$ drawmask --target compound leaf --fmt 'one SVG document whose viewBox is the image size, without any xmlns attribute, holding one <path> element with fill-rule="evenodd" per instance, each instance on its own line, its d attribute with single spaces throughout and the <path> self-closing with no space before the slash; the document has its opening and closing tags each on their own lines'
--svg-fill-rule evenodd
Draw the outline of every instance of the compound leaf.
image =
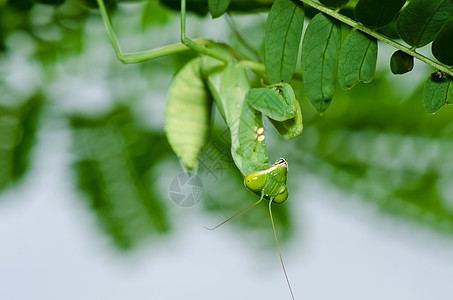
<svg viewBox="0 0 453 300">
<path fill-rule="evenodd" d="M 438 34 L 432 44 L 432 52 L 435 57 L 440 61 L 448 65 L 453 65 L 453 18 L 451 18 L 444 26 Z"/>
<path fill-rule="evenodd" d="M 343 45 L 340 53 L 339 62 L 338 78 L 340 85 L 343 89 L 347 89 L 351 88 L 360 81 L 369 82 L 371 81 L 375 73 L 377 57 L 377 43 L 376 39 L 365 34 L 359 31 L 353 30 L 347 37 Z"/>
<path fill-rule="evenodd" d="M 392 54 L 391 58 L 390 63 L 391 72 L 394 74 L 404 74 L 412 70 L 414 63 L 414 57 L 400 50 L 397 51 Z"/>
<path fill-rule="evenodd" d="M 406 1 L 404 0 L 360 0 L 357 4 L 355 8 L 355 15 L 358 21 L 370 27 L 376 28 L 381 27 L 391 22 L 392 20 L 397 14 Z"/>
<path fill-rule="evenodd" d="M 213 18 L 215 18 L 219 17 L 224 14 L 228 7 L 230 3 L 230 0 L 208 0 L 208 5 L 209 11 L 211 14 Z"/>
<path fill-rule="evenodd" d="M 266 25 L 265 34 L 265 64 L 269 79 L 271 83 L 278 83 L 282 81 L 289 83 L 293 75 L 297 60 L 304 20 L 304 10 L 302 4 L 289 0 L 276 0 L 269 13 Z"/>
<path fill-rule="evenodd" d="M 425 108 L 428 113 L 434 113 L 438 111 L 444 105 L 453 103 L 453 81 L 452 77 L 448 76 L 445 78 L 440 78 L 440 79 L 429 77 L 425 85 L 423 96 L 424 104 Z"/>
<path fill-rule="evenodd" d="M 340 8 L 346 5 L 349 1 L 350 0 L 320 0 L 318 1 L 325 5 L 329 7 L 336 8 Z"/>
<path fill-rule="evenodd" d="M 443 25 L 453 14 L 453 0 L 432 0 L 428 1 L 422 0 L 412 0 L 402 12 L 398 18 L 397 25 L 397 29 L 400 36 L 405 42 L 414 47 L 423 47 L 433 40 Z"/>
<path fill-rule="evenodd" d="M 304 80 L 304 87 L 307 97 L 318 112 L 324 112 L 329 106 L 335 90 L 335 84 L 337 72 L 338 56 L 340 51 L 341 39 L 341 30 L 339 22 L 319 12 L 310 22 L 306 30 L 303 41 L 301 62 Z"/>
</svg>

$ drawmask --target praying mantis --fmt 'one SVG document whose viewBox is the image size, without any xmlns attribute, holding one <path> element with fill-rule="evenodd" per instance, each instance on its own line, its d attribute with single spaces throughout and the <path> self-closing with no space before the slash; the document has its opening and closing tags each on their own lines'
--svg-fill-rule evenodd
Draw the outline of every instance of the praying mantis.
<svg viewBox="0 0 453 300">
<path fill-rule="evenodd" d="M 231 153 L 235 164 L 244 177 L 244 184 L 251 191 L 261 197 L 259 200 L 211 229 L 215 229 L 238 215 L 261 202 L 264 198 L 269 200 L 269 214 L 281 263 L 292 298 L 294 297 L 280 251 L 271 209 L 272 203 L 281 204 L 288 198 L 287 178 L 288 166 L 286 159 L 280 158 L 274 164 L 270 164 L 266 148 L 262 114 L 266 115 L 281 135 L 287 140 L 299 137 L 303 130 L 301 109 L 290 83 L 282 82 L 256 88 L 251 87 L 246 71 L 248 69 L 262 76 L 266 73 L 262 64 L 248 60 L 226 45 L 215 43 L 207 39 L 192 40 L 186 36 L 186 0 L 181 0 L 181 43 L 174 44 L 159 48 L 138 53 L 122 54 L 114 29 L 103 0 L 97 0 L 103 18 L 114 50 L 119 60 L 125 63 L 136 63 L 189 50 L 195 51 L 202 55 L 188 62 L 174 77 L 168 93 L 165 115 L 165 129 L 168 141 L 186 169 L 191 170 L 196 169 L 199 155 L 206 143 L 209 135 L 211 106 L 214 101 L 230 132 L 231 140 Z"/>
</svg>

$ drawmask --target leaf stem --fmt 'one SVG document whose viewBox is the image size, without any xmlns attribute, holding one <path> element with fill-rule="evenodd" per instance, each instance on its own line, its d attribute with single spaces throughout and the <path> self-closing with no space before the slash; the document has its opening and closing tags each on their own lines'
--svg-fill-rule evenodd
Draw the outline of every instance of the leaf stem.
<svg viewBox="0 0 453 300">
<path fill-rule="evenodd" d="M 406 53 L 431 66 L 452 76 L 453 76 L 453 70 L 445 65 L 434 61 L 423 55 L 416 52 L 415 49 L 407 47 L 391 39 L 384 35 L 372 30 L 365 26 L 337 12 L 311 0 L 299 0 L 299 1 L 320 11 L 338 20 L 343 23 L 348 25 L 369 35 L 393 47 Z"/>
</svg>

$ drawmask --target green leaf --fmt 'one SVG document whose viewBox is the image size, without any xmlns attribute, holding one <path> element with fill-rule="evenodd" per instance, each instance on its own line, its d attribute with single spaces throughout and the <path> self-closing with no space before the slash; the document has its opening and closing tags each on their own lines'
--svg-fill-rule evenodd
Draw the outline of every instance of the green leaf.
<svg viewBox="0 0 453 300">
<path fill-rule="evenodd" d="M 201 77 L 200 68 L 201 58 L 197 58 L 188 62 L 175 76 L 170 86 L 165 111 L 165 130 L 169 143 L 186 168 L 191 170 L 196 166 L 200 152 L 205 145 L 207 141 L 209 133 L 211 108 L 212 101 Z"/>
<path fill-rule="evenodd" d="M 423 47 L 433 40 L 443 25 L 453 14 L 453 0 L 431 0 L 427 1 L 423 0 L 412 0 L 402 12 L 398 18 L 397 25 L 397 29 L 400 36 L 405 42 L 414 47 Z"/>
<path fill-rule="evenodd" d="M 451 76 L 447 76 L 439 79 L 430 77 L 425 84 L 423 96 L 424 104 L 425 108 L 428 113 L 434 113 L 438 111 L 444 105 L 453 103 L 453 79 Z"/>
<path fill-rule="evenodd" d="M 392 20 L 397 14 L 404 4 L 406 0 L 360 0 L 357 4 L 355 8 L 355 13 L 356 19 L 365 25 L 375 28 L 381 27 L 391 22 Z"/>
<path fill-rule="evenodd" d="M 340 8 L 346 5 L 349 1 L 350 0 L 319 0 L 319 2 L 329 7 L 334 8 Z"/>
<path fill-rule="evenodd" d="M 301 3 L 290 0 L 276 0 L 269 13 L 266 25 L 265 34 L 265 64 L 268 76 L 271 83 L 278 83 L 282 81 L 289 83 L 293 75 L 297 60 L 304 20 L 304 10 Z"/>
<path fill-rule="evenodd" d="M 390 63 L 391 72 L 394 74 L 404 74 L 412 70 L 414 63 L 414 57 L 400 50 L 399 50 L 395 52 L 394 52 L 391 58 Z"/>
<path fill-rule="evenodd" d="M 444 26 L 438 34 L 432 44 L 432 52 L 435 57 L 440 61 L 448 65 L 453 65 L 453 18 L 451 18 Z"/>
<path fill-rule="evenodd" d="M 153 234 L 167 232 L 170 228 L 169 220 L 165 208 L 165 204 L 160 197 L 155 184 L 158 174 L 153 172 L 153 166 L 170 152 L 164 136 L 160 133 L 150 132 L 139 127 L 128 109 L 123 107 L 117 107 L 107 115 L 89 119 L 85 117 L 75 116 L 70 118 L 73 136 L 72 147 L 75 161 L 73 165 L 76 172 L 77 185 L 84 193 L 103 230 L 108 234 L 116 246 L 125 250 L 133 247 Z"/>
<path fill-rule="evenodd" d="M 225 13 L 230 3 L 230 0 L 208 0 L 208 5 L 209 11 L 211 14 L 213 18 L 215 18 L 219 17 Z"/>
<path fill-rule="evenodd" d="M 369 82 L 371 81 L 375 73 L 377 57 L 377 40 L 357 30 L 353 30 L 347 37 L 342 47 L 339 58 L 339 62 L 338 77 L 340 85 L 343 89 L 347 89 L 351 88 L 360 81 Z"/>
<path fill-rule="evenodd" d="M 171 12 L 159 3 L 160 2 L 154 1 L 147 1 L 142 11 L 141 24 L 142 28 L 144 29 L 151 25 L 152 24 L 163 24 L 167 23 L 169 16 Z"/>
<path fill-rule="evenodd" d="M 19 179 L 25 174 L 29 167 L 30 153 L 35 142 L 38 126 L 40 114 L 44 103 L 44 99 L 41 94 L 34 95 L 23 103 L 18 99 L 17 103 L 11 103 L 7 105 L 0 104 L 0 191 L 15 181 Z"/>
<path fill-rule="evenodd" d="M 53 5 L 59 5 L 63 4 L 65 0 L 35 0 L 36 2 L 44 4 Z"/>
<path fill-rule="evenodd" d="M 337 73 L 338 56 L 340 51 L 341 41 L 341 32 L 340 23 L 334 19 L 323 14 L 319 13 L 312 19 L 307 28 L 304 37 L 302 47 L 302 68 L 304 80 L 304 87 L 307 97 L 318 112 L 324 112 L 329 106 L 335 91 L 335 84 Z"/>
</svg>

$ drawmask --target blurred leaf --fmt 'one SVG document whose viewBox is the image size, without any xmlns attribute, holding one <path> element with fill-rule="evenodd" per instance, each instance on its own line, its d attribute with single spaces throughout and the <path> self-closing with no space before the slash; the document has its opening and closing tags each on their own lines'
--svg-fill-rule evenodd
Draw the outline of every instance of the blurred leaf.
<svg viewBox="0 0 453 300">
<path fill-rule="evenodd" d="M 399 11 L 403 6 L 407 0 L 360 0 L 355 7 L 355 15 L 357 20 L 365 25 L 375 28 L 381 27 L 391 22 L 393 18 L 397 15 Z"/>
<path fill-rule="evenodd" d="M 30 10 L 33 6 L 34 4 L 34 0 L 12 0 L 10 1 L 9 1 L 8 5 L 10 5 L 18 10 L 22 11 L 26 11 Z"/>
<path fill-rule="evenodd" d="M 21 178 L 27 170 L 29 163 L 30 152 L 35 141 L 39 117 L 44 100 L 41 95 L 35 95 L 20 105 L 16 106 L 0 106 L 0 191 L 9 184 Z"/>
<path fill-rule="evenodd" d="M 82 3 L 87 7 L 91 9 L 98 9 L 99 7 L 97 1 L 98 0 L 81 0 Z M 116 0 L 104 0 L 105 5 L 108 11 L 109 10 L 113 10 L 116 8 L 117 2 Z"/>
<path fill-rule="evenodd" d="M 414 47 L 423 47 L 433 40 L 441 28 L 450 17 L 453 16 L 453 1 L 449 0 L 432 0 L 428 1 L 422 0 L 412 0 L 402 12 L 398 18 L 397 25 L 397 29 L 400 36 L 405 42 Z"/>
<path fill-rule="evenodd" d="M 142 14 L 142 28 L 145 28 L 152 24 L 165 24 L 168 20 L 170 14 L 169 10 L 164 8 L 159 2 L 155 1 L 147 1 L 144 6 L 144 8 Z"/>
<path fill-rule="evenodd" d="M 451 77 L 444 78 L 438 79 L 429 77 L 425 85 L 423 96 L 424 105 L 427 112 L 429 113 L 433 113 L 437 112 L 440 108 L 448 103 L 453 103 L 453 81 Z"/>
<path fill-rule="evenodd" d="M 42 4 L 55 5 L 60 5 L 64 3 L 66 1 L 64 0 L 35 0 L 35 2 L 42 3 Z"/>
<path fill-rule="evenodd" d="M 271 84 L 275 84 L 281 82 L 289 83 L 293 75 L 297 60 L 302 32 L 304 19 L 304 9 L 301 3 L 290 0 L 276 0 L 269 13 L 266 25 L 265 34 L 265 60 L 266 70 Z"/>
<path fill-rule="evenodd" d="M 400 50 L 397 50 L 397 51 L 393 53 L 391 57 L 390 64 L 391 72 L 394 74 L 404 74 L 412 70 L 414 63 L 414 57 Z"/>
<path fill-rule="evenodd" d="M 442 28 L 434 40 L 432 44 L 432 52 L 435 57 L 441 62 L 448 65 L 453 66 L 453 18 L 450 19 Z"/>
<path fill-rule="evenodd" d="M 316 174 L 349 193 L 360 195 L 362 199 L 378 209 L 381 214 L 393 216 L 453 235 L 453 197 L 451 192 L 453 165 L 447 158 L 452 147 L 453 127 L 451 123 L 453 116 L 453 109 L 444 109 L 434 116 L 427 114 L 419 103 L 422 86 L 414 91 L 415 96 L 402 100 L 400 94 L 389 88 L 389 83 L 376 77 L 369 85 L 360 85 L 346 93 L 341 91 L 338 96 L 342 100 L 334 102 L 335 107 L 322 117 L 311 120 L 305 128 L 305 137 L 310 143 L 303 139 L 298 142 L 295 153 L 290 160 L 309 172 Z"/>
<path fill-rule="evenodd" d="M 304 87 L 307 97 L 318 112 L 324 112 L 329 106 L 335 91 L 336 78 L 337 74 L 338 56 L 340 51 L 341 41 L 341 28 L 339 22 L 319 12 L 310 22 L 306 30 L 302 46 L 302 67 L 304 83 Z"/>
<path fill-rule="evenodd" d="M 229 11 L 248 12 L 252 12 L 257 10 L 261 10 L 268 9 L 272 4 L 274 0 L 251 0 L 247 1 L 241 0 L 230 0 L 230 4 L 228 8 Z M 188 11 L 194 12 L 202 16 L 208 13 L 208 1 L 204 0 L 187 0 L 186 7 Z M 181 0 L 158 0 L 163 4 L 168 7 L 179 11 L 181 7 Z"/>
<path fill-rule="evenodd" d="M 81 117 L 71 117 L 71 125 L 74 130 L 73 147 L 76 158 L 74 164 L 79 188 L 83 191 L 90 200 L 92 209 L 96 214 L 101 226 L 111 237 L 115 245 L 123 249 L 133 248 L 137 243 L 156 231 L 162 233 L 169 230 L 169 222 L 165 208 L 155 189 L 156 176 L 152 171 L 153 166 L 169 153 L 168 146 L 163 135 L 147 131 L 137 127 L 127 109 L 123 108 L 118 108 L 109 115 L 95 119 L 88 119 Z"/>
<path fill-rule="evenodd" d="M 224 14 L 226 11 L 230 3 L 230 0 L 208 0 L 208 7 L 211 14 L 213 18 L 217 18 Z"/>
<path fill-rule="evenodd" d="M 353 30 L 347 37 L 342 46 L 339 58 L 339 62 L 338 77 L 340 85 L 343 89 L 349 89 L 362 80 L 367 83 L 371 81 L 375 73 L 377 57 L 377 40 L 374 38 L 357 30 Z"/>
</svg>

